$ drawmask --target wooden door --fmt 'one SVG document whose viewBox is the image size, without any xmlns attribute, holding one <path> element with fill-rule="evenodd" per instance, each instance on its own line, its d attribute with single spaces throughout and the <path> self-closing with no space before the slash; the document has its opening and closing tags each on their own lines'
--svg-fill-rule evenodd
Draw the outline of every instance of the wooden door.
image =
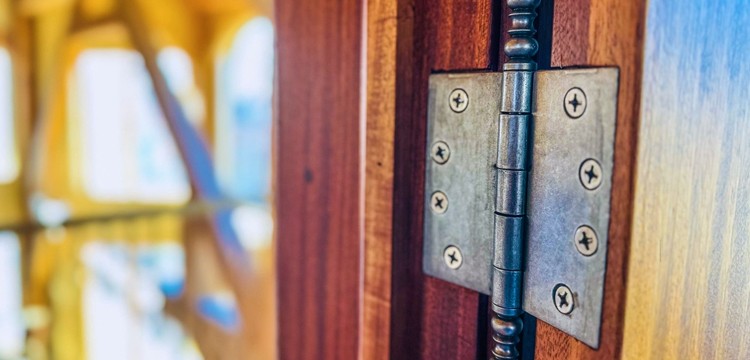
<svg viewBox="0 0 750 360">
<path fill-rule="evenodd" d="M 489 320 L 488 297 L 425 275 L 422 271 L 422 220 L 427 84 L 429 74 L 456 71 L 497 71 L 505 60 L 502 51 L 508 9 L 503 1 L 430 1 L 306 2 L 276 1 L 279 36 L 279 60 L 277 138 L 279 293 L 281 358 L 328 359 L 363 357 L 369 359 L 470 359 L 487 357 L 489 346 Z M 549 358 L 580 354 L 609 357 L 619 352 L 623 294 L 621 290 L 630 217 L 630 167 L 632 163 L 637 103 L 642 2 L 545 1 L 539 9 L 541 49 L 537 61 L 544 67 L 612 65 L 621 67 L 621 92 L 618 127 L 616 188 L 612 227 L 605 326 L 607 334 L 598 353 L 541 323 L 535 335 L 533 318 L 527 322 L 525 355 L 532 355 L 537 337 L 536 357 Z M 610 31 L 599 33 L 601 25 Z"/>
<path fill-rule="evenodd" d="M 490 345 L 488 297 L 425 275 L 422 270 L 422 223 L 428 75 L 447 72 L 498 71 L 505 60 L 502 49 L 509 23 L 506 1 L 476 0 L 382 0 L 346 2 L 276 0 L 279 35 L 279 70 L 277 147 L 279 270 L 281 359 L 330 359 L 486 359 Z M 738 0 L 717 5 L 706 0 L 693 0 L 680 7 L 663 0 L 542 0 L 538 13 L 539 67 L 545 69 L 615 65 L 620 71 L 610 225 L 600 347 L 595 350 L 544 323 L 528 316 L 522 344 L 523 358 L 552 359 L 681 358 L 744 358 L 750 350 L 747 323 L 748 304 L 746 192 L 750 191 L 745 174 L 748 152 L 745 68 L 741 55 L 747 52 L 747 32 L 738 26 L 732 34 L 720 31 L 717 13 L 733 13 L 737 25 L 750 16 Z"/>
</svg>

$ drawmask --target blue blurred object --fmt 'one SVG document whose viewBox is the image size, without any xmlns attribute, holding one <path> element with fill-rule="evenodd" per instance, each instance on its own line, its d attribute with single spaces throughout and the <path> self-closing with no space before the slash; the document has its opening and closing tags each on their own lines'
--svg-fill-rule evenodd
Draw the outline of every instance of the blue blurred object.
<svg viewBox="0 0 750 360">
<path fill-rule="evenodd" d="M 237 332 L 240 327 L 240 321 L 239 312 L 237 308 L 236 303 L 232 297 L 227 294 L 212 294 L 201 296 L 198 300 L 197 306 L 199 313 L 223 328 L 228 331 Z"/>
</svg>

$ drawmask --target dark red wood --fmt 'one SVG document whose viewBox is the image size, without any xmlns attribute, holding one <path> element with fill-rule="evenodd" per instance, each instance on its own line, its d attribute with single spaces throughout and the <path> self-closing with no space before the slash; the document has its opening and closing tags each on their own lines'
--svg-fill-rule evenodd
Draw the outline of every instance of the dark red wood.
<svg viewBox="0 0 750 360">
<path fill-rule="evenodd" d="M 422 234 L 427 91 L 429 75 L 433 72 L 452 70 L 487 70 L 497 63 L 497 46 L 491 38 L 496 35 L 492 28 L 493 1 L 489 0 L 414 0 L 399 1 L 398 13 L 396 118 L 393 218 L 393 255 L 391 353 L 391 359 L 475 359 L 485 342 L 479 322 L 484 326 L 486 309 L 480 309 L 480 296 L 476 293 L 424 275 L 422 268 Z"/>
<path fill-rule="evenodd" d="M 360 1 L 331 1 L 325 0 L 293 1 L 275 1 L 278 51 L 277 98 L 275 130 L 276 168 L 276 229 L 279 308 L 279 359 L 336 359 L 349 360 L 357 358 L 359 332 L 361 259 L 362 238 L 360 228 L 361 211 L 360 206 L 360 77 L 362 32 L 362 5 Z"/>
</svg>

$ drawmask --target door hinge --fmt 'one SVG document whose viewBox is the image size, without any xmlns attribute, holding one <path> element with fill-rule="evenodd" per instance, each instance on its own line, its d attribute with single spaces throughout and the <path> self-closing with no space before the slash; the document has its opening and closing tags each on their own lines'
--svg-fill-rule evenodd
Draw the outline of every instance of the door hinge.
<svg viewBox="0 0 750 360">
<path fill-rule="evenodd" d="M 505 50 L 510 59 L 501 72 L 446 74 L 431 75 L 429 82 L 423 266 L 427 274 L 492 296 L 494 340 L 493 354 L 497 359 L 517 357 L 515 345 L 522 326 L 519 316 L 525 311 L 595 348 L 599 342 L 606 256 L 618 84 L 618 69 L 604 68 L 538 71 L 531 58 L 537 50 L 532 26 L 535 15 L 534 7 L 511 7 L 512 30 Z"/>
</svg>

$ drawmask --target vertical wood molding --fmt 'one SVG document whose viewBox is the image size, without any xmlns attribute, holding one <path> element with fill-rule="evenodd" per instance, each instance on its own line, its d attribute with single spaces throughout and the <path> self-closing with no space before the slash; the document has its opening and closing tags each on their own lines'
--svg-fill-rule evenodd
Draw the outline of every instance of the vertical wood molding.
<svg viewBox="0 0 750 360">
<path fill-rule="evenodd" d="M 428 78 L 431 72 L 453 70 L 487 70 L 496 62 L 497 50 L 492 44 L 491 20 L 493 5 L 491 0 L 402 0 L 398 2 L 396 105 L 393 196 L 393 261 L 390 353 L 391 359 L 476 359 L 480 341 L 484 344 L 486 338 L 478 339 L 480 311 L 486 315 L 487 309 L 479 309 L 480 297 L 477 293 L 425 275 L 422 269 L 423 204 Z M 485 315 L 481 315 L 482 328 Z"/>
<path fill-rule="evenodd" d="M 632 218 L 635 156 L 638 132 L 638 120 L 641 83 L 645 0 L 626 1 L 614 0 L 555 0 L 551 67 L 582 66 L 617 66 L 620 70 L 617 125 L 615 143 L 613 183 L 602 328 L 600 349 L 595 350 L 542 322 L 538 322 L 536 352 L 536 359 L 618 359 L 622 351 L 625 290 Z"/>
<path fill-rule="evenodd" d="M 361 1 L 336 1 L 314 0 L 305 2 L 278 0 L 275 4 L 277 35 L 277 73 L 275 133 L 276 205 L 276 233 L 279 305 L 279 359 L 356 359 L 359 353 L 362 262 L 361 150 L 360 97 L 361 88 L 362 22 L 363 10 Z"/>
<path fill-rule="evenodd" d="M 364 114 L 364 197 L 364 292 L 362 300 L 362 336 L 360 359 L 369 360 L 385 360 L 389 359 L 391 315 L 391 283 L 393 176 L 396 86 L 396 52 L 397 0 L 372 0 L 366 2 L 365 10 L 364 49 Z"/>
</svg>

